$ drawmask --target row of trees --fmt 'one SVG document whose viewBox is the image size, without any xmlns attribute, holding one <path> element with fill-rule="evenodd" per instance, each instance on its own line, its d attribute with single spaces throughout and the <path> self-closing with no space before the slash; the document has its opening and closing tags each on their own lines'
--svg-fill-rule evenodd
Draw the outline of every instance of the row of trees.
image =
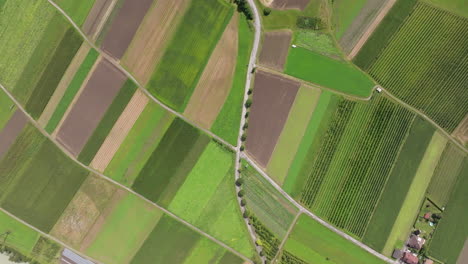
<svg viewBox="0 0 468 264">
<path fill-rule="evenodd" d="M 0 243 L 0 253 L 4 254 L 9 256 L 9 261 L 17 263 L 27 262 L 31 264 L 40 264 L 40 262 L 31 259 L 31 258 L 24 255 L 20 252 L 15 249 L 5 245 L 1 245 Z"/>
<path fill-rule="evenodd" d="M 253 20 L 253 14 L 251 9 L 246 0 L 234 0 L 234 2 L 237 6 L 237 10 L 245 15 L 248 20 Z"/>
<path fill-rule="evenodd" d="M 281 260 L 280 264 L 307 264 L 306 262 L 300 259 L 291 253 L 287 251 L 283 250 L 281 258 Z"/>
</svg>

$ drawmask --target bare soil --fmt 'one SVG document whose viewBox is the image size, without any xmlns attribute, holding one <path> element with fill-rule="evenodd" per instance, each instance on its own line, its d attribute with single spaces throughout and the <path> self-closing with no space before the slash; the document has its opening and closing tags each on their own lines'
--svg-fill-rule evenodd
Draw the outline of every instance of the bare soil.
<svg viewBox="0 0 468 264">
<path fill-rule="evenodd" d="M 271 3 L 271 7 L 278 9 L 297 9 L 304 10 L 310 0 L 275 0 Z"/>
<path fill-rule="evenodd" d="M 130 44 L 137 30 L 150 7 L 153 1 L 154 0 L 142 0 L 136 1 L 130 0 L 126 0 L 113 21 L 110 28 L 105 37 L 102 44 L 102 49 L 106 51 L 111 55 L 119 59 L 122 57 Z"/>
<path fill-rule="evenodd" d="M 146 106 L 149 100 L 145 94 L 139 90 L 137 90 L 110 132 L 94 158 L 91 163 L 91 167 L 92 167 L 101 172 L 105 172 L 104 171 L 112 159 L 122 143 L 140 115 Z"/>
<path fill-rule="evenodd" d="M 301 83 L 286 79 L 280 76 L 262 71 L 257 71 L 255 78 L 253 97 L 253 101 L 248 122 L 249 128 L 247 132 L 247 136 L 246 149 L 255 159 L 261 166 L 265 168 L 270 158 L 287 119 L 291 107 Z"/>
<path fill-rule="evenodd" d="M 21 132 L 27 123 L 28 119 L 22 111 L 18 109 L 11 117 L 4 127 L 0 133 L 0 160 L 2 159 Z"/>
<path fill-rule="evenodd" d="M 260 64 L 265 66 L 279 71 L 283 71 L 287 56 L 292 36 L 292 32 L 288 30 L 284 30 L 280 31 L 276 31 L 270 32 L 265 33 L 263 44 L 259 59 Z"/>
<path fill-rule="evenodd" d="M 468 239 L 467 239 L 464 244 L 464 246 L 458 257 L 457 262 L 457 264 L 464 264 L 468 263 Z"/>
<path fill-rule="evenodd" d="M 90 47 L 87 43 L 83 43 L 83 44 L 78 51 L 70 64 L 57 87 L 54 92 L 46 107 L 40 117 L 38 122 L 42 127 L 46 126 L 54 112 L 57 106 L 65 93 L 75 74 L 78 70 L 82 63 L 85 59 L 90 49 Z"/>
<path fill-rule="evenodd" d="M 65 148 L 70 151 L 73 155 L 77 156 L 80 152 L 95 129 L 127 78 L 124 74 L 107 60 L 103 59 L 99 63 L 90 78 L 76 102 L 73 106 L 57 134 L 57 140 L 64 145 Z"/>
<path fill-rule="evenodd" d="M 463 145 L 467 144 L 468 142 L 468 113 L 463 120 L 455 130 L 453 133 L 453 136 L 461 141 Z"/>
<path fill-rule="evenodd" d="M 85 34 L 94 40 L 98 34 L 108 16 L 110 15 L 112 7 L 115 5 L 116 0 L 96 0 L 85 21 L 83 25 L 83 30 Z"/>
<path fill-rule="evenodd" d="M 154 70 L 162 55 L 165 48 L 175 32 L 177 27 L 189 5 L 190 0 L 172 0 L 170 1 L 157 1 L 147 14 L 122 60 L 122 64 L 132 72 L 137 80 L 142 84 L 146 84 L 150 78 Z"/>
<path fill-rule="evenodd" d="M 224 104 L 232 85 L 235 68 L 238 49 L 238 17 L 237 12 L 232 18 L 211 56 L 207 65 L 188 104 L 184 114 L 196 123 L 206 129 L 209 129 L 215 120 L 219 112 Z"/>
</svg>

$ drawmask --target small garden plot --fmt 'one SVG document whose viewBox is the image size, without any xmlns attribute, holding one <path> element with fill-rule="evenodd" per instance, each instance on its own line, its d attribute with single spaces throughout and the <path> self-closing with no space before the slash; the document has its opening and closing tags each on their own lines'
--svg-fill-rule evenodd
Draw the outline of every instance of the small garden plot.
<svg viewBox="0 0 468 264">
<path fill-rule="evenodd" d="M 296 257 L 308 263 L 334 263 L 338 264 L 353 263 L 371 264 L 378 263 L 385 263 L 385 262 L 330 230 L 316 221 L 305 215 L 301 215 L 297 222 L 284 247 L 285 250 Z"/>
<path fill-rule="evenodd" d="M 19 222 L 5 213 L 0 211 L 0 234 L 2 234 L 2 245 L 5 238 L 6 245 L 14 248 L 18 250 L 22 253 L 27 255 L 31 252 L 39 237 L 39 233 L 23 224 Z M 4 237 L 6 232 L 10 232 L 7 238 Z"/>
<path fill-rule="evenodd" d="M 163 213 L 150 204 L 133 194 L 127 193 L 116 205 L 112 211 L 107 217 L 101 228 L 96 231 L 95 239 L 83 250 L 87 254 L 98 260 L 108 263 L 113 263 L 120 264 L 129 263 L 139 249 L 161 217 Z"/>
<path fill-rule="evenodd" d="M 370 96 L 374 83 L 369 77 L 360 71 L 351 64 L 346 62 L 334 60 L 334 59 L 321 55 L 301 47 L 290 48 L 285 69 L 285 73 L 320 86 L 330 89 L 336 90 L 340 92 L 360 97 L 366 97 Z"/>
<path fill-rule="evenodd" d="M 430 244 L 429 242 L 433 236 L 435 230 L 439 221 L 442 215 L 442 211 L 434 204 L 429 200 L 425 199 L 414 224 L 414 229 L 421 231 L 420 237 L 426 238 L 426 244 Z"/>
<path fill-rule="evenodd" d="M 233 13 L 234 9 L 229 3 L 219 0 L 210 0 L 208 5 L 205 1 L 192 1 L 190 6 L 183 18 L 173 38 L 170 42 L 148 84 L 149 91 L 160 99 L 166 104 L 176 110 L 182 112 L 185 108 L 209 58 L 209 57 L 231 17 Z"/>
<path fill-rule="evenodd" d="M 75 23 L 79 26 L 83 25 L 84 22 L 95 1 L 96 0 L 84 0 L 80 1 L 70 0 L 57 0 L 56 2 L 72 19 Z"/>
<path fill-rule="evenodd" d="M 194 127 L 193 127 L 181 119 L 175 119 L 166 132 L 160 143 L 151 155 L 132 186 L 133 189 L 147 198 L 163 206 L 168 206 L 172 200 L 201 155 L 209 142 L 210 138 Z"/>
<path fill-rule="evenodd" d="M 280 31 L 265 32 L 264 36 L 262 48 L 259 59 L 259 63 L 267 67 L 272 68 L 279 71 L 283 71 L 289 49 L 290 44 L 292 36 L 292 32 L 288 30 Z"/>
</svg>

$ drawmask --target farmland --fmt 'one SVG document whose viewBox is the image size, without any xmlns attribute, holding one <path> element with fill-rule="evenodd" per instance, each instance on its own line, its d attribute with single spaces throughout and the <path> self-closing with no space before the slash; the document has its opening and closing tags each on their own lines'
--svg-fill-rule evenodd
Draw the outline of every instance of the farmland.
<svg viewBox="0 0 468 264">
<path fill-rule="evenodd" d="M 56 3 L 68 14 L 69 14 L 73 21 L 79 26 L 83 25 L 84 22 L 95 1 L 96 0 L 85 0 L 81 1 L 65 0 L 57 0 Z"/>
<path fill-rule="evenodd" d="M 26 254 L 31 252 L 39 237 L 39 234 L 35 231 L 24 225 L 8 215 L 3 212 L 0 212 L 0 234 L 3 234 L 8 231 L 13 232 L 9 236 L 7 240 L 7 245 L 15 248 Z"/>
<path fill-rule="evenodd" d="M 332 13 L 333 11 L 332 20 L 333 25 L 335 28 L 335 35 L 339 40 L 350 27 L 352 23 L 359 15 L 362 9 L 365 8 L 368 1 L 364 0 L 353 1 L 343 0 L 338 0 L 333 2 L 332 7 Z"/>
<path fill-rule="evenodd" d="M 211 0 L 212 3 L 208 5 L 199 1 L 192 1 L 190 6 L 168 47 L 165 51 L 148 84 L 148 90 L 169 106 L 179 111 L 184 110 L 201 75 L 210 55 L 231 17 L 234 11 L 232 7 L 226 3 L 218 0 Z"/>
<path fill-rule="evenodd" d="M 284 249 L 291 254 L 307 263 L 356 263 L 384 263 L 384 262 L 328 229 L 314 220 L 305 215 L 301 215 L 296 224 L 285 245 Z"/>
<path fill-rule="evenodd" d="M 331 57 L 340 57 L 340 51 L 336 45 L 334 44 L 332 39 L 330 35 L 322 33 L 318 33 L 313 31 L 303 30 L 298 30 L 294 32 L 293 43 L 298 46 L 323 55 Z"/>
<path fill-rule="evenodd" d="M 465 78 L 468 65 L 468 59 L 466 51 L 468 28 L 468 20 L 419 2 L 415 7 L 413 12 L 401 27 L 394 35 L 388 45 L 380 54 L 378 58 L 368 71 L 382 86 L 399 98 L 422 111 L 448 132 L 452 132 L 467 114 L 466 101 L 465 99 L 468 95 Z M 443 34 L 433 32 L 444 32 Z"/>
<path fill-rule="evenodd" d="M 369 96 L 374 85 L 373 81 L 367 76 L 354 67 L 353 65 L 345 62 L 335 60 L 331 58 L 324 56 L 303 48 L 299 47 L 290 49 L 287 60 L 285 69 L 285 73 L 323 87 L 339 91 L 348 94 L 360 97 L 367 97 Z M 336 76 L 340 76 L 340 78 L 336 78 Z"/>
<path fill-rule="evenodd" d="M 2 131 L 2 130 L 9 120 L 11 116 L 12 116 L 16 109 L 16 108 L 11 100 L 5 93 L 1 92 L 0 95 L 0 131 Z"/>
<path fill-rule="evenodd" d="M 276 31 L 266 32 L 264 35 L 262 50 L 259 57 L 259 63 L 268 67 L 279 71 L 283 71 L 291 40 L 292 36 L 292 32 L 288 30 L 284 31 Z"/>
</svg>

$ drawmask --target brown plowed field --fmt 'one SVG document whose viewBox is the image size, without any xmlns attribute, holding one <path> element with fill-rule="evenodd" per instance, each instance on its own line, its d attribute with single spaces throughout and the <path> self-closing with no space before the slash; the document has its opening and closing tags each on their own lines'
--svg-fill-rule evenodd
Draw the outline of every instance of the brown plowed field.
<svg viewBox="0 0 468 264">
<path fill-rule="evenodd" d="M 73 155 L 77 156 L 80 152 L 95 129 L 127 78 L 127 77 L 108 61 L 104 59 L 99 62 L 79 97 L 61 126 L 57 134 L 57 138 Z"/>
<path fill-rule="evenodd" d="M 116 0 L 96 0 L 86 19 L 85 23 L 83 25 L 83 30 L 85 34 L 93 39 L 95 38 L 106 19 L 110 13 L 112 6 Z"/>
<path fill-rule="evenodd" d="M 468 263 L 468 239 L 467 239 L 464 244 L 464 246 L 457 260 L 457 264 L 464 264 Z"/>
<path fill-rule="evenodd" d="M 28 119 L 21 110 L 17 109 L 11 117 L 0 132 L 0 161 L 7 152 L 16 139 L 28 121 Z"/>
<path fill-rule="evenodd" d="M 266 167 L 281 133 L 298 90 L 300 86 L 299 82 L 288 80 L 282 77 L 261 71 L 258 71 L 255 76 L 254 90 L 253 95 L 253 102 L 248 122 L 249 128 L 247 132 L 247 136 L 246 149 L 262 167 Z"/>
<path fill-rule="evenodd" d="M 304 10 L 305 6 L 306 7 L 310 0 L 274 0 L 271 5 L 273 8 L 280 9 L 297 9 Z"/>
<path fill-rule="evenodd" d="M 148 102 L 148 97 L 144 93 L 139 90 L 137 90 L 130 101 L 117 121 L 113 127 L 94 158 L 91 163 L 91 167 L 101 172 L 103 172 L 106 168 L 110 162 L 136 121 L 146 106 Z"/>
<path fill-rule="evenodd" d="M 466 115 L 466 116 L 453 133 L 453 136 L 460 140 L 463 144 L 466 144 L 468 141 L 468 115 Z"/>
<path fill-rule="evenodd" d="M 238 16 L 236 13 L 232 18 L 211 56 L 207 65 L 201 77 L 184 113 L 187 117 L 204 128 L 209 129 L 213 123 L 222 107 L 229 93 L 232 83 L 236 64 L 238 41 Z"/>
<path fill-rule="evenodd" d="M 126 53 L 122 60 L 122 62 L 134 75 L 142 84 L 146 84 L 160 59 L 167 44 L 175 32 L 191 0 L 172 0 L 170 1 L 156 1 L 153 7 L 149 10 L 147 15 L 141 25 Z"/>
<path fill-rule="evenodd" d="M 106 35 L 102 44 L 102 49 L 106 51 L 111 55 L 119 59 L 122 57 L 132 40 L 140 24 L 151 5 L 153 1 L 151 0 L 142 0 L 136 1 L 130 0 L 126 0 L 114 20 L 113 20 L 109 30 Z"/>
<path fill-rule="evenodd" d="M 40 117 L 38 123 L 43 127 L 45 127 L 53 114 L 57 106 L 65 93 L 75 74 L 79 68 L 86 57 L 91 47 L 85 42 L 80 48 L 73 59 L 66 71 L 57 87 L 54 92 L 46 107 Z"/>
<path fill-rule="evenodd" d="M 292 32 L 288 30 L 280 31 L 269 32 L 265 33 L 262 49 L 259 59 L 259 63 L 267 67 L 275 69 L 279 71 L 283 71 L 287 56 L 292 35 Z"/>
</svg>

